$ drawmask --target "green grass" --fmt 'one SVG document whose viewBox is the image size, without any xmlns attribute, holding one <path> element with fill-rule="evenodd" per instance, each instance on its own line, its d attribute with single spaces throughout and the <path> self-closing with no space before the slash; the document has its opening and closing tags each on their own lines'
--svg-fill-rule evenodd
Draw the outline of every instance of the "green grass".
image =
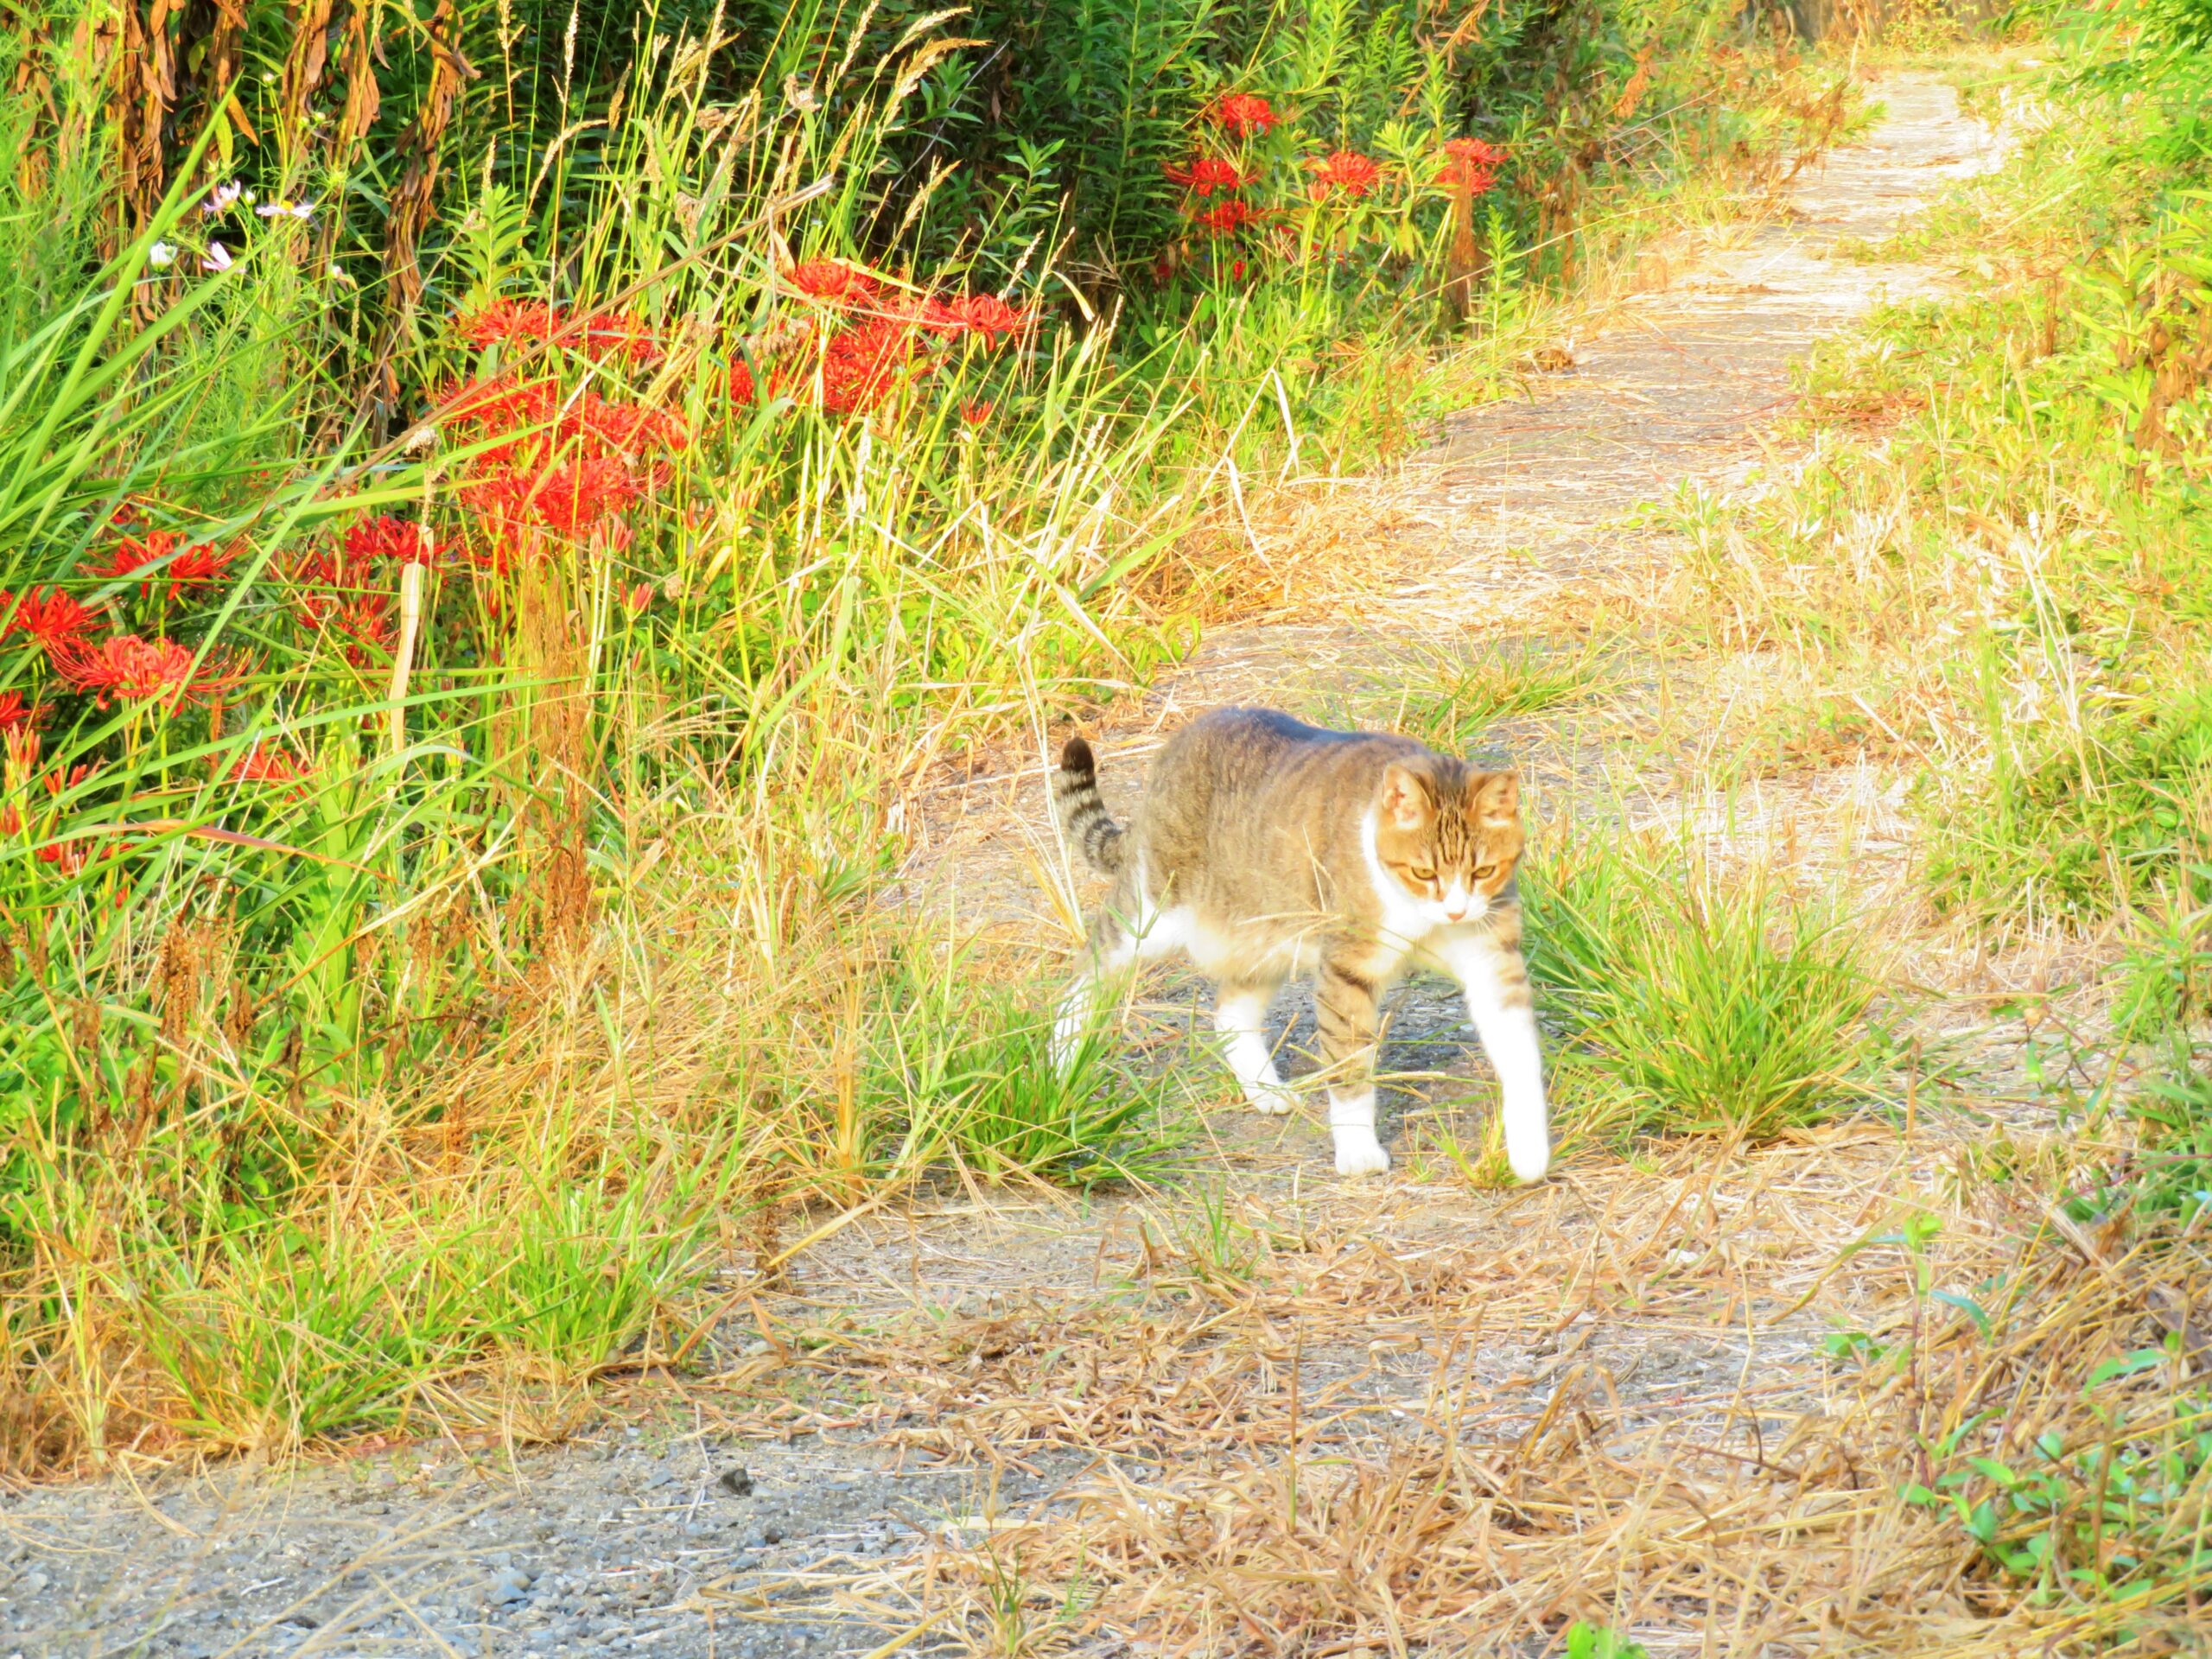
<svg viewBox="0 0 2212 1659">
<path fill-rule="evenodd" d="M 1525 882 L 1532 973 L 1543 990 L 1540 1006 L 1567 1026 L 1571 1040 L 1554 1062 L 1586 1132 L 1738 1135 L 1758 1140 L 1819 1119 L 1840 1104 L 1861 1097 L 1876 1049 L 1868 1018 L 1877 984 L 1860 933 L 1821 902 L 1791 900 L 1764 874 L 1729 872 L 1662 845 L 1592 844 L 1581 852 L 1533 861 Z"/>
<path fill-rule="evenodd" d="M 1605 696 L 1618 677 L 1607 650 L 1595 641 L 1573 651 L 1525 643 L 1500 644 L 1424 644 L 1404 652 L 1386 667 L 1364 670 L 1351 695 L 1331 697 L 1317 709 L 1317 717 L 1334 725 L 1391 730 L 1416 739 L 1440 753 L 1465 755 L 1485 746 L 1492 727 L 1503 721 L 1590 703 Z"/>
<path fill-rule="evenodd" d="M 2086 711 L 2081 721 L 2032 735 L 1993 709 L 1986 778 L 1930 779 L 1923 787 L 1928 881 L 1938 902 L 1992 922 L 2044 918 L 2079 926 L 2145 904 L 2161 892 L 2212 896 L 2202 872 L 2212 854 L 2212 681 Z M 2040 753 L 2027 747 L 2038 735 L 2045 746 Z"/>
<path fill-rule="evenodd" d="M 1166 1067 L 1147 1071 L 1106 1032 L 1082 1041 L 1065 1071 L 1049 1055 L 1054 1011 L 1031 996 L 973 982 L 957 955 L 892 974 L 875 992 L 858 1090 L 859 1133 L 875 1179 L 945 1166 L 995 1182 L 1033 1179 L 1085 1189 L 1109 1182 L 1155 1182 L 1175 1173 L 1190 1128 L 1179 1112 L 1183 1080 Z"/>
</svg>

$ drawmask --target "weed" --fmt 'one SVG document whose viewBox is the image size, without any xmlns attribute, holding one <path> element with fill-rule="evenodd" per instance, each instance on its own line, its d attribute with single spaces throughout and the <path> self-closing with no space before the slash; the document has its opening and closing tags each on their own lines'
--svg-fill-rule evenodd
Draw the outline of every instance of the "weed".
<svg viewBox="0 0 2212 1659">
<path fill-rule="evenodd" d="M 1578 1621 L 1570 1625 L 1565 1633 L 1567 1659 L 1649 1659 L 1648 1649 L 1610 1624 L 1600 1626 Z"/>
<path fill-rule="evenodd" d="M 1377 726 L 1412 736 L 1440 753 L 1465 755 L 1483 747 L 1496 722 L 1586 702 L 1603 694 L 1612 678 L 1607 657 L 1594 642 L 1574 652 L 1523 645 L 1427 644 L 1417 647 L 1386 670 L 1368 671 L 1350 701 L 1332 705 L 1325 716 L 1352 726 Z"/>
<path fill-rule="evenodd" d="M 1765 874 L 1723 873 L 1706 861 L 1669 856 L 1659 849 L 1596 846 L 1577 855 L 1532 866 L 1527 884 L 1532 974 L 1548 992 L 1548 1008 L 1567 1021 L 1573 1040 L 1558 1063 L 1565 1077 L 1592 1090 L 1587 1114 L 1621 1130 L 1738 1134 L 1760 1138 L 1817 1118 L 1859 1090 L 1873 1051 L 1866 1020 L 1875 987 L 1861 938 L 1852 925 L 1815 903 L 1787 903 Z"/>
<path fill-rule="evenodd" d="M 1004 991 L 970 983 L 956 957 L 939 967 L 895 972 L 876 991 L 865 1038 L 868 1060 L 859 1090 L 864 1141 L 879 1176 L 912 1174 L 935 1166 L 955 1166 L 994 1181 L 1027 1178 L 1086 1187 L 1111 1180 L 1156 1180 L 1171 1171 L 1188 1132 L 1170 1116 L 1177 1080 L 1169 1071 L 1141 1075 L 1103 1033 L 1084 1039 L 1065 1070 L 1051 1063 L 1052 1014 Z"/>
<path fill-rule="evenodd" d="M 2193 891 L 2212 846 L 2212 687 L 2185 685 L 2177 692 L 2119 702 L 2044 732 L 1997 711 L 1988 736 L 1988 775 L 1973 788 L 1974 810 L 1962 810 L 1961 780 L 1931 780 L 1924 788 L 1928 880 L 1937 901 L 1989 920 L 2040 916 L 2075 923 L 2101 918 L 2180 883 Z"/>
</svg>

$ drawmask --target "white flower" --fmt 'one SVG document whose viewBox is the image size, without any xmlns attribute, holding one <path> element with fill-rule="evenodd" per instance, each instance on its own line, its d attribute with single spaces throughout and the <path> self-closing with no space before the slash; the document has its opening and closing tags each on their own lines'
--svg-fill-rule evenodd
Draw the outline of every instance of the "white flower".
<svg viewBox="0 0 2212 1659">
<path fill-rule="evenodd" d="M 209 194 L 203 205 L 202 213 L 208 216 L 215 216 L 227 210 L 240 199 L 243 193 L 243 186 L 234 180 L 217 186 Z"/>
<path fill-rule="evenodd" d="M 311 200 L 295 203 L 281 199 L 257 206 L 255 211 L 257 215 L 265 219 L 286 217 L 304 220 L 311 216 L 315 205 Z"/>
<path fill-rule="evenodd" d="M 210 242 L 207 254 L 200 259 L 202 271 L 215 272 L 226 271 L 232 268 L 233 262 L 231 256 L 219 242 Z"/>
<path fill-rule="evenodd" d="M 175 245 L 166 242 L 156 241 L 149 249 L 148 254 L 148 263 L 155 269 L 166 269 L 174 262 L 177 251 Z"/>
</svg>

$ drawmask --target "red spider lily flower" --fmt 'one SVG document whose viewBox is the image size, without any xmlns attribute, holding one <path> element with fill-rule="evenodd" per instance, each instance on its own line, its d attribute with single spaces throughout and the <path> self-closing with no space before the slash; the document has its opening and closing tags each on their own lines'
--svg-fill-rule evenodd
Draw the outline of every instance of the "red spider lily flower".
<svg viewBox="0 0 2212 1659">
<path fill-rule="evenodd" d="M 98 769 L 94 762 L 82 762 L 69 769 L 66 776 L 59 768 L 47 773 L 41 779 L 42 787 L 50 798 L 57 798 L 66 791 L 73 790 L 94 774 Z"/>
<path fill-rule="evenodd" d="M 380 558 L 390 558 L 402 564 L 417 563 L 428 566 L 436 563 L 441 549 L 434 535 L 423 524 L 390 515 L 381 515 L 348 528 L 344 537 L 345 558 L 353 565 L 364 568 Z"/>
<path fill-rule="evenodd" d="M 821 399 L 823 410 L 835 413 L 867 412 L 878 405 L 892 389 L 899 373 L 909 365 L 913 355 L 912 330 L 900 319 L 875 317 L 842 331 L 830 340 L 823 356 L 821 370 Z"/>
<path fill-rule="evenodd" d="M 563 410 L 563 431 L 588 437 L 604 449 L 630 457 L 652 448 L 680 452 L 688 447 L 690 435 L 679 419 L 669 413 L 634 404 L 609 402 L 587 388 Z"/>
<path fill-rule="evenodd" d="M 626 608 L 633 617 L 641 614 L 651 607 L 656 596 L 656 588 L 650 582 L 640 582 L 627 588 L 623 594 L 622 601 Z"/>
<path fill-rule="evenodd" d="M 142 540 L 123 537 L 111 552 L 105 566 L 93 566 L 88 574 L 103 580 L 120 580 L 163 559 L 170 560 L 156 578 L 141 583 L 142 596 L 149 594 L 156 580 L 167 580 L 172 599 L 187 588 L 213 585 L 220 581 L 237 552 L 236 544 L 219 549 L 209 543 L 193 544 L 172 559 L 181 538 L 171 531 L 151 531 Z"/>
<path fill-rule="evenodd" d="M 27 773 L 35 766 L 42 750 L 42 739 L 35 726 L 44 718 L 44 709 L 40 707 L 32 709 L 28 722 L 0 729 L 0 741 L 3 741 L 8 766 L 16 773 Z"/>
<path fill-rule="evenodd" d="M 918 310 L 912 315 L 912 325 L 926 333 L 949 339 L 966 334 L 969 327 L 964 307 L 964 296 L 944 297 L 931 296 L 924 300 Z"/>
<path fill-rule="evenodd" d="M 728 378 L 728 392 L 731 404 L 739 407 L 751 406 L 758 401 L 758 390 L 751 367 L 743 359 L 731 365 Z"/>
<path fill-rule="evenodd" d="M 290 580 L 302 590 L 293 596 L 293 606 L 308 626 L 320 626 L 342 601 L 342 591 L 359 586 L 359 575 L 350 558 L 350 547 L 335 554 L 316 550 L 300 559 L 289 573 Z"/>
<path fill-rule="evenodd" d="M 181 587 L 215 585 L 238 554 L 237 543 L 218 550 L 211 544 L 201 543 L 189 548 L 166 568 L 164 573 L 169 579 L 173 595 Z"/>
<path fill-rule="evenodd" d="M 456 319 L 456 329 L 467 342 L 480 350 L 495 343 L 563 346 L 600 359 L 616 353 L 637 360 L 648 360 L 659 353 L 659 340 L 652 329 L 636 317 L 613 312 L 592 313 L 580 318 L 565 316 L 559 307 L 544 302 L 501 300 Z"/>
<path fill-rule="evenodd" d="M 232 764 L 226 775 L 231 782 L 296 785 L 310 771 L 309 766 L 291 750 L 277 745 L 257 743 Z"/>
<path fill-rule="evenodd" d="M 1246 272 L 1246 262 L 1240 258 L 1234 261 L 1231 265 L 1230 273 L 1233 281 L 1243 281 Z"/>
<path fill-rule="evenodd" d="M 42 715 L 43 710 L 41 707 L 27 705 L 21 691 L 10 690 L 0 695 L 0 731 L 12 734 L 18 732 L 30 732 L 33 739 L 37 735 L 30 729 Z"/>
<path fill-rule="evenodd" d="M 650 363 L 661 356 L 661 339 L 652 327 L 634 315 L 602 311 L 589 315 L 580 325 L 571 324 L 564 334 L 563 344 L 573 344 L 597 362 L 618 354 L 634 363 Z"/>
<path fill-rule="evenodd" d="M 1233 94 L 1224 97 L 1213 111 L 1213 119 L 1235 138 L 1264 135 L 1281 120 L 1265 98 L 1249 94 Z"/>
<path fill-rule="evenodd" d="M 1496 171 L 1509 158 L 1507 150 L 1478 139 L 1462 137 L 1445 142 L 1440 166 L 1439 181 L 1477 196 L 1488 193 L 1494 185 Z"/>
<path fill-rule="evenodd" d="M 55 865 L 59 874 L 66 877 L 73 877 L 81 872 L 87 860 L 87 853 L 84 843 L 78 842 L 45 843 L 37 849 L 35 855 L 39 861 Z"/>
<path fill-rule="evenodd" d="M 799 264 L 785 274 L 787 285 L 810 298 L 830 305 L 853 305 L 874 296 L 880 291 L 880 283 L 866 273 L 838 260 L 816 260 Z"/>
<path fill-rule="evenodd" d="M 988 399 L 964 400 L 959 408 L 959 418 L 969 427 L 979 427 L 989 420 L 995 410 L 995 401 Z"/>
<path fill-rule="evenodd" d="M 469 344 L 481 349 L 496 343 L 543 343 L 550 339 L 561 322 L 557 308 L 541 302 L 495 301 L 481 309 L 456 318 L 456 330 Z"/>
<path fill-rule="evenodd" d="M 1163 171 L 1170 180 L 1185 186 L 1198 196 L 1211 198 L 1216 192 L 1229 193 L 1257 181 L 1257 172 L 1249 175 L 1243 174 L 1233 162 L 1216 157 L 1198 157 L 1185 166 L 1163 163 Z"/>
<path fill-rule="evenodd" d="M 984 294 L 928 298 L 912 320 L 914 326 L 928 333 L 948 338 L 980 335 L 987 346 L 994 346 L 1003 338 L 1020 334 L 1033 326 L 1033 316 L 1028 310 L 1012 305 L 995 295 Z"/>
<path fill-rule="evenodd" d="M 1193 223 L 1217 236 L 1231 235 L 1245 226 L 1257 221 L 1263 216 L 1241 200 L 1229 199 L 1211 208 L 1193 215 Z"/>
<path fill-rule="evenodd" d="M 194 667 L 193 650 L 167 639 L 145 639 L 133 633 L 112 636 L 96 645 L 79 645 L 54 652 L 51 661 L 63 679 L 80 691 L 93 694 L 103 709 L 114 699 L 162 702 L 172 709 L 185 701 L 205 703 L 219 697 L 240 682 L 251 669 L 239 657 L 212 657 Z"/>
<path fill-rule="evenodd" d="M 159 531 L 149 532 L 143 539 L 123 537 L 111 551 L 105 563 L 90 567 L 86 574 L 102 580 L 120 580 L 173 551 L 179 539 L 173 532 Z"/>
<path fill-rule="evenodd" d="M 1314 165 L 1314 198 L 1320 200 L 1332 193 L 1355 199 L 1363 198 L 1372 192 L 1379 181 L 1380 167 L 1375 159 L 1350 150 L 1338 150 Z"/>
<path fill-rule="evenodd" d="M 539 520 L 556 534 L 580 538 L 597 523 L 630 506 L 643 491 L 626 468 L 602 458 L 583 457 L 548 470 L 538 479 L 531 504 Z"/>
<path fill-rule="evenodd" d="M 643 492 L 638 480 L 619 461 L 584 455 L 532 474 L 513 474 L 495 476 L 463 487 L 463 499 L 485 517 L 494 540 L 494 568 L 505 569 L 507 555 L 527 541 L 531 531 L 541 530 L 578 540 L 606 518 L 632 505 Z"/>
<path fill-rule="evenodd" d="M 995 345 L 1001 339 L 1027 332 L 1034 323 L 1033 315 L 1028 309 L 1013 305 L 994 294 L 970 295 L 955 303 L 969 332 L 983 337 L 987 345 Z"/>
<path fill-rule="evenodd" d="M 363 594 L 328 607 L 322 618 L 329 628 L 346 637 L 343 655 L 355 667 L 371 667 L 380 657 L 389 659 L 397 632 L 391 616 L 391 596 L 385 593 Z"/>
<path fill-rule="evenodd" d="M 549 429 L 559 413 L 562 400 L 557 383 L 548 377 L 523 381 L 508 375 L 488 380 L 470 381 L 443 393 L 430 419 L 474 429 L 481 436 L 501 436 L 524 430 Z M 478 465 L 499 465 L 512 456 L 516 445 L 495 445 L 473 458 Z"/>
<path fill-rule="evenodd" d="M 0 614 L 5 614 L 11 605 L 15 607 L 3 632 L 19 632 L 29 636 L 40 648 L 50 653 L 59 645 L 80 642 L 84 633 L 95 620 L 95 613 L 57 587 L 27 593 L 17 605 L 12 594 L 0 589 Z"/>
</svg>

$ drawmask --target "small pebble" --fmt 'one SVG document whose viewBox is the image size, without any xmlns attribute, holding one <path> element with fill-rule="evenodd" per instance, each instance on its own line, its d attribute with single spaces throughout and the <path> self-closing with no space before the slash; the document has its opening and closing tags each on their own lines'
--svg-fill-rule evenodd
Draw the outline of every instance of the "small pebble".
<svg viewBox="0 0 2212 1659">
<path fill-rule="evenodd" d="M 748 1471 L 741 1466 L 734 1466 L 724 1471 L 718 1478 L 718 1484 L 731 1495 L 741 1497 L 752 1495 L 753 1489 L 753 1480 Z"/>
</svg>

